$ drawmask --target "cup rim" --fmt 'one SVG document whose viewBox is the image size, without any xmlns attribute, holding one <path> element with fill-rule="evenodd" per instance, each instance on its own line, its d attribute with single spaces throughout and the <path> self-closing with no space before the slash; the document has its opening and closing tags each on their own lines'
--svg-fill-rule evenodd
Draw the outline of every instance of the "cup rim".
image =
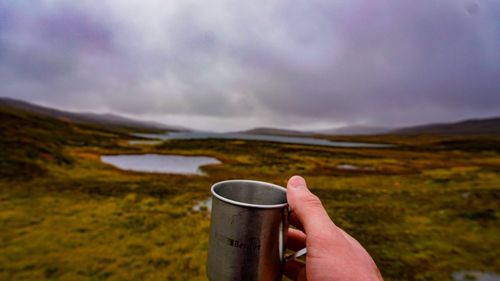
<svg viewBox="0 0 500 281">
<path fill-rule="evenodd" d="M 286 188 L 278 185 L 266 182 L 254 180 L 234 179 L 230 180 L 226 180 L 218 182 L 212 185 L 211 190 L 212 195 L 220 200 L 230 204 L 245 207 L 259 208 L 263 209 L 282 208 L 288 206 L 288 202 L 277 204 L 266 205 L 260 204 L 253 204 L 229 199 L 222 196 L 216 193 L 214 189 L 218 186 L 223 184 L 230 183 L 251 183 L 264 185 L 271 188 L 280 190 L 285 192 L 286 195 L 287 191 Z"/>
</svg>

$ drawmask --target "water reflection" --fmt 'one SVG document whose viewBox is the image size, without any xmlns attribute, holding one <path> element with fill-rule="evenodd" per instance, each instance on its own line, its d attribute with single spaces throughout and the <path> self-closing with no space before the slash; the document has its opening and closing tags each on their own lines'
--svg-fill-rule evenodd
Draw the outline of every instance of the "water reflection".
<svg viewBox="0 0 500 281">
<path fill-rule="evenodd" d="M 336 166 L 337 169 L 344 170 L 356 170 L 369 171 L 373 171 L 376 169 L 372 167 L 362 167 L 354 165 L 348 164 L 340 164 Z"/>
<path fill-rule="evenodd" d="M 471 271 L 466 271 L 454 272 L 452 275 L 453 280 L 456 281 L 469 281 L 473 280 L 478 281 L 500 281 L 500 275 L 495 273 L 488 272 L 484 272 L 473 270 L 469 270 Z"/>
<path fill-rule="evenodd" d="M 192 208 L 193 211 L 200 212 L 206 210 L 209 212 L 211 212 L 212 206 L 212 197 L 210 197 L 205 200 L 201 200 L 196 203 Z"/>
<path fill-rule="evenodd" d="M 247 140 L 264 141 L 296 144 L 317 145 L 323 146 L 344 147 L 375 148 L 381 148 L 392 147 L 392 145 L 386 144 L 367 143 L 355 142 L 336 142 L 325 139 L 305 137 L 280 136 L 274 135 L 261 135 L 238 133 L 220 133 L 198 132 L 173 132 L 165 134 L 144 134 L 140 133 L 134 134 L 135 136 L 153 139 L 168 140 L 178 140 L 201 139 L 232 139 Z"/>
<path fill-rule="evenodd" d="M 192 174 L 203 175 L 203 173 L 200 169 L 200 166 L 212 164 L 220 164 L 221 162 L 215 158 L 203 156 L 191 156 L 171 155 L 149 154 L 142 154 L 140 155 L 105 155 L 101 156 L 101 161 L 123 170 L 154 173 Z"/>
</svg>

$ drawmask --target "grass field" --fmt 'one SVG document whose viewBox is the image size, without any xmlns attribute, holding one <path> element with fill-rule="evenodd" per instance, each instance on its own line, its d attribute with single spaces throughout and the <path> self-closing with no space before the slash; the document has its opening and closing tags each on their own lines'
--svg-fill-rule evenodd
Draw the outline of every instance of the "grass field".
<svg viewBox="0 0 500 281">
<path fill-rule="evenodd" d="M 336 148 L 235 140 L 209 140 L 171 141 L 155 146 L 128 145 L 126 134 L 13 112 L 2 111 L 0 151 L 0 280 L 205 280 L 205 264 L 209 224 L 209 213 L 192 211 L 193 204 L 210 196 L 209 186 L 216 181 L 232 178 L 258 179 L 284 185 L 290 176 L 299 174 L 305 177 L 314 193 L 320 197 L 334 221 L 360 241 L 372 255 L 386 280 L 451 280 L 451 272 L 466 270 L 500 272 L 500 227 L 498 214 L 500 209 L 500 137 L 436 137 L 430 136 L 406 137 L 398 136 L 347 138 L 339 139 L 395 143 L 397 147 L 384 149 Z M 208 176 L 189 176 L 125 172 L 101 163 L 100 154 L 150 153 L 215 156 L 224 164 L 203 167 Z M 369 168 L 362 170 L 344 170 L 336 168 L 340 163 Z"/>
</svg>

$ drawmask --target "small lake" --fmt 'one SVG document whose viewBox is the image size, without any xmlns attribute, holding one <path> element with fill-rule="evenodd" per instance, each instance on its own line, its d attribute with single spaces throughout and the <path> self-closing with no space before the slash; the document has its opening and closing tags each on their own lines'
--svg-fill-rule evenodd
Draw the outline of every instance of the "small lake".
<svg viewBox="0 0 500 281">
<path fill-rule="evenodd" d="M 192 208 L 192 210 L 196 212 L 200 212 L 204 210 L 206 210 L 209 212 L 211 212 L 212 206 L 212 197 L 206 198 L 208 199 L 197 201 L 197 202 Z"/>
<path fill-rule="evenodd" d="M 376 169 L 372 167 L 362 167 L 350 164 L 340 164 L 335 167 L 338 169 L 342 170 L 346 170 L 357 171 L 355 170 L 364 171 L 373 171 Z"/>
<path fill-rule="evenodd" d="M 138 133 L 132 135 L 146 138 L 164 140 L 180 140 L 203 139 L 233 139 L 240 140 L 263 141 L 286 143 L 312 145 L 339 147 L 368 148 L 384 148 L 391 147 L 394 145 L 384 144 L 353 142 L 336 142 L 325 139 L 305 137 L 284 136 L 272 135 L 262 135 L 238 133 L 222 133 L 200 132 L 170 132 L 172 133 L 160 134 L 148 134 Z"/>
<path fill-rule="evenodd" d="M 221 162 L 217 159 L 212 157 L 200 156 L 163 155 L 159 154 L 143 154 L 139 155 L 105 155 L 101 156 L 101 161 L 123 170 L 140 172 L 157 173 L 188 174 L 203 175 L 203 173 L 200 169 L 200 166 L 212 164 L 220 164 Z"/>
<path fill-rule="evenodd" d="M 500 275 L 492 272 L 485 272 L 474 270 L 468 270 L 470 271 L 466 271 L 454 272 L 452 275 L 453 280 L 456 281 L 473 281 L 471 280 L 478 281 L 500 281 Z"/>
</svg>

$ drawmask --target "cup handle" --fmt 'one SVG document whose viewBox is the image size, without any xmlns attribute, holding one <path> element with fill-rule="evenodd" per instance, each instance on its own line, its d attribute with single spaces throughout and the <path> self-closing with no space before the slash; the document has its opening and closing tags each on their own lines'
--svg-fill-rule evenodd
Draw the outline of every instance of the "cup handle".
<svg viewBox="0 0 500 281">
<path fill-rule="evenodd" d="M 285 243 L 285 236 L 288 229 L 288 224 L 284 230 L 284 225 L 283 219 L 280 223 L 279 244 L 279 251 L 281 262 L 284 263 L 288 262 L 288 261 L 297 259 L 307 254 L 307 248 L 304 248 L 300 250 L 286 256 L 285 255 L 286 246 Z M 291 211 L 291 208 L 288 208 L 286 214 L 286 221 Z"/>
<path fill-rule="evenodd" d="M 285 237 L 284 224 L 283 220 L 280 221 L 279 231 L 279 235 L 278 239 L 279 239 L 278 245 L 279 249 L 279 255 L 281 263 L 284 264 L 285 261 L 286 263 L 285 252 L 285 247 L 286 249 L 285 240 L 286 242 Z"/>
<path fill-rule="evenodd" d="M 298 259 L 298 258 L 307 254 L 307 248 L 304 248 L 300 250 L 285 257 L 285 262 L 289 262 L 287 261 Z"/>
</svg>

